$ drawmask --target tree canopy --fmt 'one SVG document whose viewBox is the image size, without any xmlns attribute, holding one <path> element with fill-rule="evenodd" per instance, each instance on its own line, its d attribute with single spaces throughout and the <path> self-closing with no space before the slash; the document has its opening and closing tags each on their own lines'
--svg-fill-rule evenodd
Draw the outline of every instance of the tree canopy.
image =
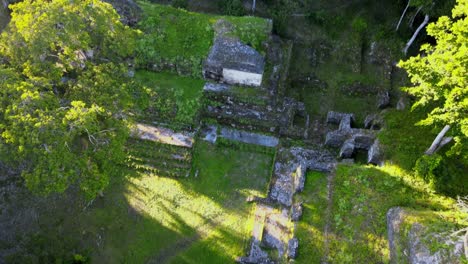
<svg viewBox="0 0 468 264">
<path fill-rule="evenodd" d="M 399 66 L 405 69 L 408 73 L 414 86 L 404 89 L 410 94 L 416 97 L 416 101 L 412 108 L 421 107 L 428 110 L 427 118 L 418 123 L 424 125 L 441 127 L 445 125 L 451 125 L 455 143 L 450 153 L 463 155 L 465 159 L 468 158 L 468 55 L 468 0 L 457 0 L 457 4 L 452 11 L 452 17 L 443 16 L 439 18 L 437 22 L 428 25 L 427 31 L 430 36 L 435 37 L 436 45 L 426 44 L 421 47 L 422 54 L 412 57 L 405 61 L 400 61 Z"/>
<path fill-rule="evenodd" d="M 4 154 L 3 160 L 7 160 L 20 167 L 27 186 L 34 191 L 44 194 L 63 191 L 73 184 L 78 184 L 87 196 L 91 198 L 106 187 L 111 177 L 119 172 L 114 166 L 124 158 L 123 146 L 128 134 L 127 112 L 132 104 L 130 91 L 132 84 L 128 76 L 128 68 L 125 62 L 133 53 L 136 32 L 119 22 L 119 16 L 110 4 L 97 0 L 82 0 L 78 1 L 62 0 L 27 0 L 11 6 L 11 21 L 0 37 L 0 108 L 0 153 Z"/>
</svg>

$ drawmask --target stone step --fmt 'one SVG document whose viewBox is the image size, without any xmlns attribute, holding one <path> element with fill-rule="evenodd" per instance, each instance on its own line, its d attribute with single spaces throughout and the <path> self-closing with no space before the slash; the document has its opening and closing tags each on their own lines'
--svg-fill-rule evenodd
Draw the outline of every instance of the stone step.
<svg viewBox="0 0 468 264">
<path fill-rule="evenodd" d="M 127 151 L 131 153 L 137 154 L 142 154 L 148 157 L 165 157 L 170 158 L 170 156 L 191 157 L 191 149 L 189 148 L 182 147 L 164 144 L 151 141 L 130 138 L 127 143 Z"/>
<path fill-rule="evenodd" d="M 190 175 L 190 171 L 192 170 L 185 168 L 174 168 L 164 167 L 152 164 L 149 164 L 137 162 L 133 162 L 128 166 L 131 168 L 135 169 L 140 172 L 147 173 L 149 173 L 153 175 L 164 177 L 189 177 Z"/>
<path fill-rule="evenodd" d="M 263 109 L 259 107 L 246 107 L 235 105 L 229 105 L 217 106 L 207 105 L 205 117 L 215 118 L 219 124 L 251 131 L 255 131 L 275 133 L 279 130 L 279 126 L 283 125 L 287 126 L 288 121 L 281 117 L 273 110 Z"/>
<path fill-rule="evenodd" d="M 244 144 L 256 145 L 262 147 L 273 148 L 277 147 L 279 143 L 279 139 L 276 137 L 268 135 L 240 130 L 234 129 L 227 127 L 219 127 L 212 125 L 202 129 L 200 135 L 203 140 L 213 143 L 215 143 L 221 139 L 237 142 Z"/>
<path fill-rule="evenodd" d="M 204 94 L 205 98 L 218 103 L 223 104 L 235 104 L 243 106 L 243 105 L 260 106 L 266 107 L 272 104 L 272 101 L 267 91 L 261 88 L 257 87 L 252 87 L 234 86 L 223 84 L 213 83 L 207 82 L 204 87 Z"/>
<path fill-rule="evenodd" d="M 146 164 L 150 164 L 155 167 L 160 168 L 174 168 L 191 169 L 191 162 L 189 161 L 182 161 L 174 159 L 162 159 L 158 160 L 150 158 L 147 158 L 139 156 L 128 155 L 127 157 L 127 161 L 131 163 Z"/>
</svg>

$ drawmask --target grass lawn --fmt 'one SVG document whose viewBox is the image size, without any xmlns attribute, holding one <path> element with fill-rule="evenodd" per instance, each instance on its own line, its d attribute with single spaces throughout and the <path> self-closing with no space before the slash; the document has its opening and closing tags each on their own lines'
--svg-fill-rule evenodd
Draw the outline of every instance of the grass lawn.
<svg viewBox="0 0 468 264">
<path fill-rule="evenodd" d="M 99 237 L 99 246 L 93 248 L 92 263 L 144 263 L 148 261 L 155 263 L 201 263 L 209 259 L 211 263 L 230 263 L 238 256 L 243 255 L 250 235 L 253 222 L 252 205 L 245 202 L 246 197 L 252 194 L 265 195 L 270 175 L 272 155 L 268 155 L 235 150 L 214 146 L 204 142 L 200 142 L 196 145 L 194 165 L 199 171 L 197 178 L 175 179 L 141 175 L 137 177 L 128 177 L 125 181 L 114 184 L 104 198 L 98 200 L 84 215 L 80 221 L 85 233 L 94 238 Z"/>
<path fill-rule="evenodd" d="M 201 79 L 197 79 L 181 76 L 167 72 L 153 72 L 142 70 L 136 72 L 135 79 L 148 88 L 145 95 L 139 102 L 140 105 L 138 107 L 141 111 L 139 119 L 150 122 L 153 121 L 166 122 L 175 125 L 179 124 L 192 125 L 195 123 L 201 103 L 202 92 L 205 81 Z"/>
<path fill-rule="evenodd" d="M 333 197 L 330 217 L 326 216 L 326 176 L 316 173 L 309 173 L 305 189 L 301 197 L 304 201 L 304 214 L 296 231 L 297 236 L 305 245 L 301 247 L 298 263 L 318 263 L 324 255 L 324 226 L 327 221 L 330 225 L 330 236 L 328 237 L 329 253 L 328 257 L 329 263 L 387 263 L 389 259 L 389 253 L 386 223 L 386 214 L 391 207 L 400 206 L 415 212 L 414 220 L 426 225 L 434 232 L 450 231 L 465 225 L 464 216 L 456 209 L 454 200 L 434 193 L 429 185 L 409 174 L 395 165 L 387 164 L 382 167 L 378 167 L 358 165 L 339 165 L 333 182 Z"/>
<path fill-rule="evenodd" d="M 307 172 L 307 180 L 303 192 L 298 195 L 297 199 L 303 201 L 303 214 L 301 220 L 296 227 L 296 235 L 299 241 L 300 247 L 298 258 L 296 259 L 296 263 L 302 263 L 306 264 L 313 263 L 320 263 L 324 254 L 324 229 L 326 221 L 327 195 L 327 177 L 325 174 L 317 172 Z"/>
</svg>

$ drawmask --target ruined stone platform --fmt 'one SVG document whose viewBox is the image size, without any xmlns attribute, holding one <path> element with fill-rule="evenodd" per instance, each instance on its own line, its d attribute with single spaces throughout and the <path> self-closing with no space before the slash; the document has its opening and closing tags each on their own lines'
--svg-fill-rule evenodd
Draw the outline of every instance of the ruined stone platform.
<svg viewBox="0 0 468 264">
<path fill-rule="evenodd" d="M 251 197 L 248 201 L 257 203 L 255 213 L 255 219 L 251 243 L 247 256 L 239 258 L 237 261 L 241 263 L 274 263 L 267 249 L 275 249 L 278 255 L 275 259 L 283 261 L 296 258 L 299 245 L 299 241 L 294 236 L 295 221 L 300 219 L 302 212 L 302 203 L 293 203 L 295 194 L 303 189 L 307 170 L 316 170 L 324 172 L 331 172 L 335 167 L 337 162 L 333 154 L 319 147 L 308 149 L 297 147 L 279 149 L 276 156 L 275 165 L 270 185 L 270 190 L 267 198 Z"/>
</svg>

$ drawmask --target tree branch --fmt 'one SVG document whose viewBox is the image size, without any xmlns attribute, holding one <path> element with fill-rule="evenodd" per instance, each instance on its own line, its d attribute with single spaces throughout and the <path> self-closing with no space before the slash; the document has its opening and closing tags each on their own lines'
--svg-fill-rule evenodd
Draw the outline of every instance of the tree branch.
<svg viewBox="0 0 468 264">
<path fill-rule="evenodd" d="M 409 8 L 410 2 L 410 0 L 408 0 L 408 1 L 407 5 L 402 14 L 396 27 L 395 31 L 399 31 L 398 30 L 403 19 L 406 13 L 408 8 Z"/>
<path fill-rule="evenodd" d="M 444 136 L 450 128 L 450 125 L 446 125 L 439 133 L 429 148 L 425 153 L 426 155 L 430 155 L 434 154 L 441 144 L 441 143 L 444 139 Z M 444 144 L 446 144 L 451 141 L 449 141 Z"/>
<path fill-rule="evenodd" d="M 410 40 L 408 42 L 403 50 L 404 54 L 406 55 L 409 48 L 412 44 L 421 30 L 426 26 L 429 21 L 429 15 L 426 14 L 424 20 L 414 33 Z"/>
</svg>

